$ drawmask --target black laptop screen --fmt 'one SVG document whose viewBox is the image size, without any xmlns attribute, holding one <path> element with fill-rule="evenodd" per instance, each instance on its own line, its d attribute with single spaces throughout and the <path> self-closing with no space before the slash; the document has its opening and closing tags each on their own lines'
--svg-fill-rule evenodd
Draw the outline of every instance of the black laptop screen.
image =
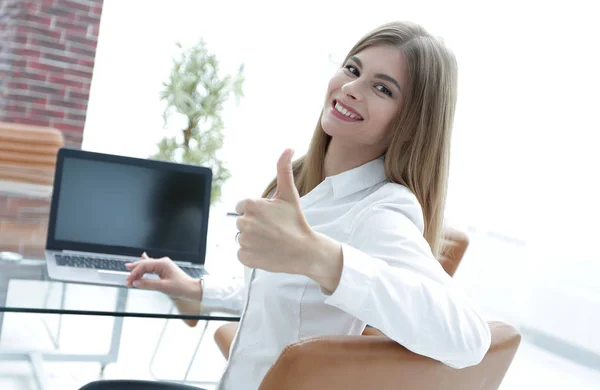
<svg viewBox="0 0 600 390">
<path fill-rule="evenodd" d="M 203 209 L 206 203 L 207 185 L 211 185 L 197 173 L 176 171 L 104 161 L 65 157 L 62 164 L 61 181 L 56 213 L 54 240 L 67 242 L 117 247 L 135 248 L 162 253 L 180 253 L 188 255 L 203 255 L 205 238 L 204 221 L 208 211 Z"/>
</svg>

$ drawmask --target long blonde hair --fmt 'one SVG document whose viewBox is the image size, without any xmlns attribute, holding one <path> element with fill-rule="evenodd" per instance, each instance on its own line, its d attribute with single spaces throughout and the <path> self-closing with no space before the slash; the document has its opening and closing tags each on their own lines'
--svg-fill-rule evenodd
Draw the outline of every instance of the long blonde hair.
<svg viewBox="0 0 600 390">
<path fill-rule="evenodd" d="M 428 242 L 435 256 L 439 255 L 441 248 L 441 238 L 448 178 L 451 134 L 456 103 L 457 65 L 454 55 L 445 45 L 417 24 L 406 22 L 392 22 L 380 26 L 363 37 L 349 52 L 345 60 L 370 46 L 387 45 L 398 48 L 405 57 L 408 84 L 404 90 L 404 104 L 390 124 L 391 141 L 385 153 L 385 174 L 390 181 L 404 185 L 414 193 L 422 208 L 424 220 L 424 237 Z M 292 164 L 297 188 L 301 197 L 311 191 L 324 179 L 324 160 L 331 137 L 324 132 L 319 118 L 308 152 Z M 275 178 L 262 194 L 264 198 L 275 189 L 277 183 Z"/>
</svg>

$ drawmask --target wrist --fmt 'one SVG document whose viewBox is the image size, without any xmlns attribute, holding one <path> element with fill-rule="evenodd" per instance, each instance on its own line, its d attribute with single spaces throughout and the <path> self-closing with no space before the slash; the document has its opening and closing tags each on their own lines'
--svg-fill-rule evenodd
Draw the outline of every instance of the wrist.
<svg viewBox="0 0 600 390">
<path fill-rule="evenodd" d="M 188 287 L 185 294 L 184 298 L 191 301 L 201 302 L 203 295 L 203 282 L 202 278 L 198 279 L 190 277 L 187 281 Z"/>
<path fill-rule="evenodd" d="M 317 282 L 327 291 L 332 292 L 337 288 L 340 280 L 343 267 L 343 257 L 341 244 L 335 240 L 329 237 L 319 233 L 314 233 L 314 237 L 312 241 L 314 244 L 311 259 L 306 274 L 310 278 Z"/>
</svg>

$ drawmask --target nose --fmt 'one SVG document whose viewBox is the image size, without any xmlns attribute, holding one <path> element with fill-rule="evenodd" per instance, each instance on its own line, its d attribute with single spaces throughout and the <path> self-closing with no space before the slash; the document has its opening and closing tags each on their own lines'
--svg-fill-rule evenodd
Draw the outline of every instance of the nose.
<svg viewBox="0 0 600 390">
<path fill-rule="evenodd" d="M 342 93 L 347 97 L 352 100 L 361 101 L 363 100 L 363 95 L 361 91 L 360 92 L 360 87 L 357 83 L 355 79 L 354 81 L 344 84 L 341 89 Z"/>
</svg>

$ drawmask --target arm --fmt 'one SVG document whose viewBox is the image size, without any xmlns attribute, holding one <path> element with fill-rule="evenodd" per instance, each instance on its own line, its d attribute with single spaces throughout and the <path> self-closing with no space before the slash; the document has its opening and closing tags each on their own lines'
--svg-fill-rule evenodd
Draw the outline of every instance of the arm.
<svg viewBox="0 0 600 390">
<path fill-rule="evenodd" d="M 491 336 L 488 324 L 474 310 L 466 297 L 434 257 L 420 229 L 413 221 L 419 219 L 420 208 L 409 198 L 405 201 L 375 204 L 358 217 L 351 231 L 349 242 L 341 244 L 320 236 L 322 259 L 309 276 L 321 284 L 325 297 L 325 303 L 339 308 L 380 330 L 389 337 L 413 352 L 435 359 L 455 368 L 462 368 L 479 363 L 489 348 Z"/>
<path fill-rule="evenodd" d="M 231 278 L 219 278 L 212 275 L 208 275 L 201 279 L 196 279 L 190 290 L 190 295 L 183 299 L 171 297 L 179 313 L 184 314 L 195 315 L 201 312 L 203 306 L 221 309 L 221 310 L 234 313 L 241 313 L 245 297 L 244 290 L 244 284 L 242 280 Z M 193 327 L 197 326 L 198 320 L 183 320 L 188 326 Z"/>
<path fill-rule="evenodd" d="M 242 278 L 221 277 L 213 275 L 206 275 L 202 281 L 202 292 L 200 298 L 202 305 L 210 307 L 218 308 L 237 313 L 241 313 L 244 305 L 246 294 L 244 279 Z"/>
<path fill-rule="evenodd" d="M 221 277 L 214 275 L 207 275 L 203 280 L 193 278 L 185 273 L 169 258 L 151 259 L 144 253 L 140 261 L 126 264 L 127 268 L 131 271 L 126 283 L 127 287 L 132 287 L 159 291 L 173 298 L 177 307 L 181 313 L 196 314 L 200 312 L 200 302 L 205 306 L 236 312 L 241 312 L 245 298 L 244 278 Z M 160 279 L 150 279 L 142 278 L 144 274 L 156 273 Z"/>
</svg>

